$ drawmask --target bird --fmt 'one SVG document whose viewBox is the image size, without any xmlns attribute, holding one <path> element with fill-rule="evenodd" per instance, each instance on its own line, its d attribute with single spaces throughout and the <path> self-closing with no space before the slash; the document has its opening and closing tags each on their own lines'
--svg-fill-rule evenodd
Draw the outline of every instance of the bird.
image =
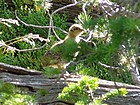
<svg viewBox="0 0 140 105">
<path fill-rule="evenodd" d="M 43 68 L 49 67 L 56 68 L 62 70 L 66 69 L 67 64 L 70 60 L 72 56 L 74 56 L 73 52 L 74 54 L 77 50 L 77 45 L 80 41 L 80 35 L 82 35 L 84 31 L 83 27 L 79 24 L 73 24 L 69 29 L 67 36 L 63 39 L 65 40 L 62 40 L 52 45 L 50 49 L 47 51 L 43 57 L 43 59 L 41 63 L 42 63 Z M 72 53 L 71 50 L 74 50 Z M 68 58 L 69 59 L 64 59 L 64 58 Z"/>
</svg>

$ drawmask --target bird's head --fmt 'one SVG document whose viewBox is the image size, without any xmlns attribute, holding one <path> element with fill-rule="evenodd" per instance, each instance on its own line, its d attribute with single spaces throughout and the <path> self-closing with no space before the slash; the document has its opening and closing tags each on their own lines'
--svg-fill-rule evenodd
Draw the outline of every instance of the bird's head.
<svg viewBox="0 0 140 105">
<path fill-rule="evenodd" d="M 70 38 L 72 38 L 76 39 L 76 37 L 81 35 L 84 31 L 83 27 L 81 25 L 77 24 L 73 24 L 69 29 L 69 32 L 68 33 Z"/>
</svg>

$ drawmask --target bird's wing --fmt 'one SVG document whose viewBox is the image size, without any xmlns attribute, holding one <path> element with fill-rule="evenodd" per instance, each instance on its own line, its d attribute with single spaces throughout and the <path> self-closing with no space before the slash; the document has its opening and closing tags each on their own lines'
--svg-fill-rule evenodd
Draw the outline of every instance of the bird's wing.
<svg viewBox="0 0 140 105">
<path fill-rule="evenodd" d="M 63 58 L 61 53 L 59 51 L 59 47 L 61 47 L 61 44 L 62 46 L 65 41 L 63 40 L 61 41 L 60 41 L 52 45 L 50 49 L 46 52 L 42 59 L 42 66 L 45 67 L 46 67 L 61 68 L 62 70 L 64 63 L 65 65 L 65 62 Z"/>
<path fill-rule="evenodd" d="M 62 45 L 65 41 L 66 40 L 62 40 L 52 45 L 50 49 L 52 49 L 56 46 L 58 46 Z"/>
</svg>

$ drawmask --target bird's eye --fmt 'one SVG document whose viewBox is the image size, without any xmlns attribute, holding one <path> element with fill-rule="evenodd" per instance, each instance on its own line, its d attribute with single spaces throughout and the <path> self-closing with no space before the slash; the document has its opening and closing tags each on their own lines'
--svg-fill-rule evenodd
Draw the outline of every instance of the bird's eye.
<svg viewBox="0 0 140 105">
<path fill-rule="evenodd" d="M 72 32 L 75 30 L 70 30 Z"/>
<path fill-rule="evenodd" d="M 76 28 L 73 29 L 74 32 L 74 30 L 78 30 L 80 29 L 76 27 Z"/>
<path fill-rule="evenodd" d="M 78 28 L 75 28 L 76 31 Z"/>
</svg>

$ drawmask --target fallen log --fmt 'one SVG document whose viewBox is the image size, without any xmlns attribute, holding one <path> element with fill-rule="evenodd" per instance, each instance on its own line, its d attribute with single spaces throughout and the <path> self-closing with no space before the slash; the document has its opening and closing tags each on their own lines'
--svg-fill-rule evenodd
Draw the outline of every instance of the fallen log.
<svg viewBox="0 0 140 105">
<path fill-rule="evenodd" d="M 1 67 L 4 68 L 5 68 L 5 70 L 0 72 L 0 80 L 17 85 L 17 86 L 28 89 L 29 93 L 34 94 L 36 94 L 37 91 L 41 89 L 45 89 L 48 92 L 47 95 L 39 97 L 38 100 L 38 101 L 41 105 L 45 104 L 49 105 L 54 105 L 59 102 L 66 104 L 74 104 L 74 103 L 62 101 L 57 99 L 58 94 L 59 94 L 66 85 L 67 87 L 69 83 L 72 82 L 76 83 L 82 79 L 84 77 L 81 75 L 76 75 L 72 74 L 66 78 L 61 77 L 59 81 L 56 80 L 58 79 L 52 79 L 48 78 L 45 74 L 38 72 L 40 73 L 36 73 L 32 74 L 34 72 L 24 68 L 20 69 L 17 69 L 17 68 L 21 68 L 20 67 L 4 64 L 8 66 L 6 67 L 1 66 L 0 65 L 0 69 L 1 71 Z M 116 97 L 110 100 L 109 100 L 104 101 L 110 105 L 116 105 L 123 104 L 125 101 L 125 105 L 130 105 L 129 102 L 132 105 L 139 105 L 140 101 L 140 86 L 136 86 L 122 83 L 118 82 L 116 82 L 104 80 L 99 79 L 99 87 L 94 93 L 94 97 L 98 97 L 114 89 L 119 88 L 126 88 L 128 92 L 128 96 L 127 94 L 126 97 Z M 16 68 L 16 69 L 18 71 L 14 73 L 16 74 L 7 71 L 9 71 L 10 68 Z M 26 71 L 26 75 L 23 71 L 24 74 L 22 75 L 23 74 L 18 75 L 17 73 L 18 73 L 22 70 Z M 6 70 L 7 68 L 8 70 Z"/>
<path fill-rule="evenodd" d="M 24 68 L 17 66 L 15 66 L 7 64 L 0 62 L 0 72 L 5 72 L 17 74 L 21 75 L 19 74 L 24 75 L 38 75 L 43 74 L 41 72 L 34 70 L 29 70 L 28 68 L 28 70 Z"/>
</svg>

